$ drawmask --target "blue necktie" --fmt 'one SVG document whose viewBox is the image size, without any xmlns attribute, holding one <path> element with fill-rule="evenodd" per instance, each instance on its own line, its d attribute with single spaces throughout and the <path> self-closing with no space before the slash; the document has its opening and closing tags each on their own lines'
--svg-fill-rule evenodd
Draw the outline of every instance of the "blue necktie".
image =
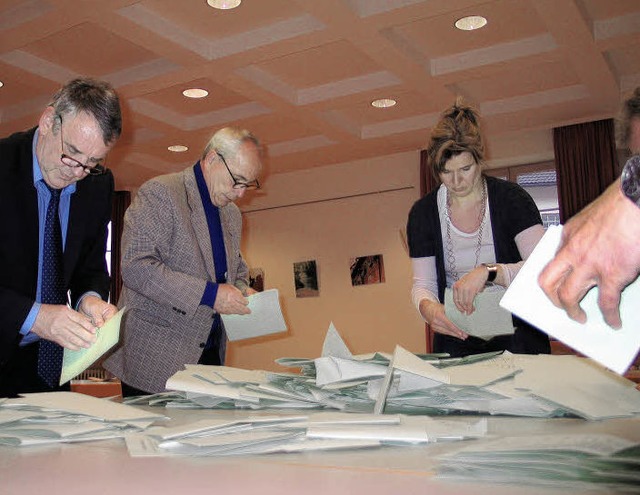
<svg viewBox="0 0 640 495">
<path fill-rule="evenodd" d="M 46 304 L 67 304 L 67 291 L 64 283 L 63 266 L 63 253 L 61 228 L 59 220 L 59 206 L 61 190 L 52 188 L 47 185 L 51 195 L 46 214 L 44 233 L 41 296 L 41 303 Z M 63 348 L 59 345 L 51 341 L 42 339 L 40 343 L 38 358 L 38 374 L 49 386 L 53 388 L 58 386 L 62 366 Z"/>
</svg>

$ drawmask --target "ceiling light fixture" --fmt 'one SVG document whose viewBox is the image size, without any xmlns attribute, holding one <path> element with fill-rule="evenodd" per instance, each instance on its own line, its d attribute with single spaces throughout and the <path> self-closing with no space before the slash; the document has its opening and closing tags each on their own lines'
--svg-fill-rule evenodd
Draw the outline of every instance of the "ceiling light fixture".
<svg viewBox="0 0 640 495">
<path fill-rule="evenodd" d="M 393 99 L 383 98 L 381 99 L 377 99 L 371 102 L 371 105 L 376 108 L 389 108 L 395 106 L 397 102 Z"/>
<path fill-rule="evenodd" d="M 485 26 L 488 22 L 486 18 L 481 16 L 474 15 L 472 16 L 468 16 L 458 19 L 455 23 L 455 27 L 461 30 L 469 31 L 479 29 Z"/>
<path fill-rule="evenodd" d="M 3 87 L 4 85 L 4 84 L 1 80 L 0 82 L 0 87 Z"/>
<path fill-rule="evenodd" d="M 209 92 L 207 90 L 199 88 L 191 88 L 183 91 L 182 93 L 185 97 L 192 98 L 203 98 L 207 96 L 208 96 Z"/>
<path fill-rule="evenodd" d="M 168 150 L 174 152 L 178 153 L 185 152 L 188 150 L 188 147 L 183 145 L 172 145 L 168 147 Z"/>
<path fill-rule="evenodd" d="M 207 0 L 207 4 L 212 7 L 218 9 L 226 10 L 235 8 L 239 6 L 242 0 Z"/>
</svg>

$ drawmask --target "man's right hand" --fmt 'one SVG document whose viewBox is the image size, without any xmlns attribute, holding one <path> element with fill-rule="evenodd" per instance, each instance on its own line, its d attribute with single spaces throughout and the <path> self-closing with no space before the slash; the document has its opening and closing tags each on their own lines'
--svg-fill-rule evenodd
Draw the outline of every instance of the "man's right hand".
<svg viewBox="0 0 640 495">
<path fill-rule="evenodd" d="M 65 305 L 42 304 L 39 311 L 31 331 L 43 339 L 49 340 L 71 350 L 77 350 L 90 347 L 96 341 L 96 328 L 91 322 L 90 318 L 72 309 Z"/>
<path fill-rule="evenodd" d="M 569 317 L 581 323 L 586 323 L 586 315 L 579 303 L 588 291 L 594 286 L 599 286 L 598 303 L 606 323 L 615 328 L 620 328 L 621 324 L 619 305 L 622 290 L 637 277 L 640 267 L 640 209 L 622 194 L 619 180 L 611 185 L 602 195 L 569 220 L 563 229 L 562 242 L 554 258 L 542 271 L 538 280 L 542 289 L 555 305 L 565 310 Z"/>
<path fill-rule="evenodd" d="M 219 284 L 216 298 L 213 309 L 218 313 L 223 314 L 248 314 L 251 312 L 248 307 L 248 301 L 246 298 L 238 288 L 229 284 Z"/>
</svg>

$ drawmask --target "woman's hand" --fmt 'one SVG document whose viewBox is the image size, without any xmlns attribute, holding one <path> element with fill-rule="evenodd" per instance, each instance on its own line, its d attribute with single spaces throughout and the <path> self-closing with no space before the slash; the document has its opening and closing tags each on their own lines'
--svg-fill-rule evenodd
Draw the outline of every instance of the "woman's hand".
<svg viewBox="0 0 640 495">
<path fill-rule="evenodd" d="M 473 303 L 477 294 L 483 290 L 487 281 L 488 275 L 488 271 L 485 266 L 479 265 L 453 284 L 453 297 L 454 303 L 460 312 L 469 315 L 475 310 Z"/>
<path fill-rule="evenodd" d="M 446 317 L 444 305 L 424 298 L 420 303 L 420 312 L 425 320 L 431 327 L 432 331 L 458 338 L 462 340 L 466 340 L 468 335 L 454 324 Z"/>
</svg>

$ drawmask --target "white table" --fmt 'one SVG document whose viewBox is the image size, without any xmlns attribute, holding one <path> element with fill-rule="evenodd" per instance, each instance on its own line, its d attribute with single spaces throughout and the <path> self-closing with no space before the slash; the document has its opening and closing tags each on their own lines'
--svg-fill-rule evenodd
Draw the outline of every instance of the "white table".
<svg viewBox="0 0 640 495">
<path fill-rule="evenodd" d="M 389 495 L 428 494 L 532 494 L 567 494 L 571 491 L 524 486 L 456 483 L 434 479 L 436 455 L 468 446 L 468 442 L 456 442 L 403 447 L 383 447 L 378 449 L 216 458 L 155 457 L 151 458 L 130 458 L 123 440 L 104 441 L 39 447 L 19 448 L 0 447 L 0 494 L 59 495 L 134 494 L 138 495 L 179 494 L 191 495 L 234 494 L 320 494 L 324 495 L 345 494 Z M 558 433 L 611 433 L 640 442 L 640 418 L 590 422 L 580 419 L 545 419 L 490 417 L 488 421 L 490 438 L 519 434 Z M 164 411 L 173 418 L 169 424 L 188 422 L 212 415 L 227 417 L 247 414 L 240 411 L 180 410 L 152 408 L 154 412 Z M 292 411 L 283 414 L 309 414 L 309 412 Z"/>
</svg>

